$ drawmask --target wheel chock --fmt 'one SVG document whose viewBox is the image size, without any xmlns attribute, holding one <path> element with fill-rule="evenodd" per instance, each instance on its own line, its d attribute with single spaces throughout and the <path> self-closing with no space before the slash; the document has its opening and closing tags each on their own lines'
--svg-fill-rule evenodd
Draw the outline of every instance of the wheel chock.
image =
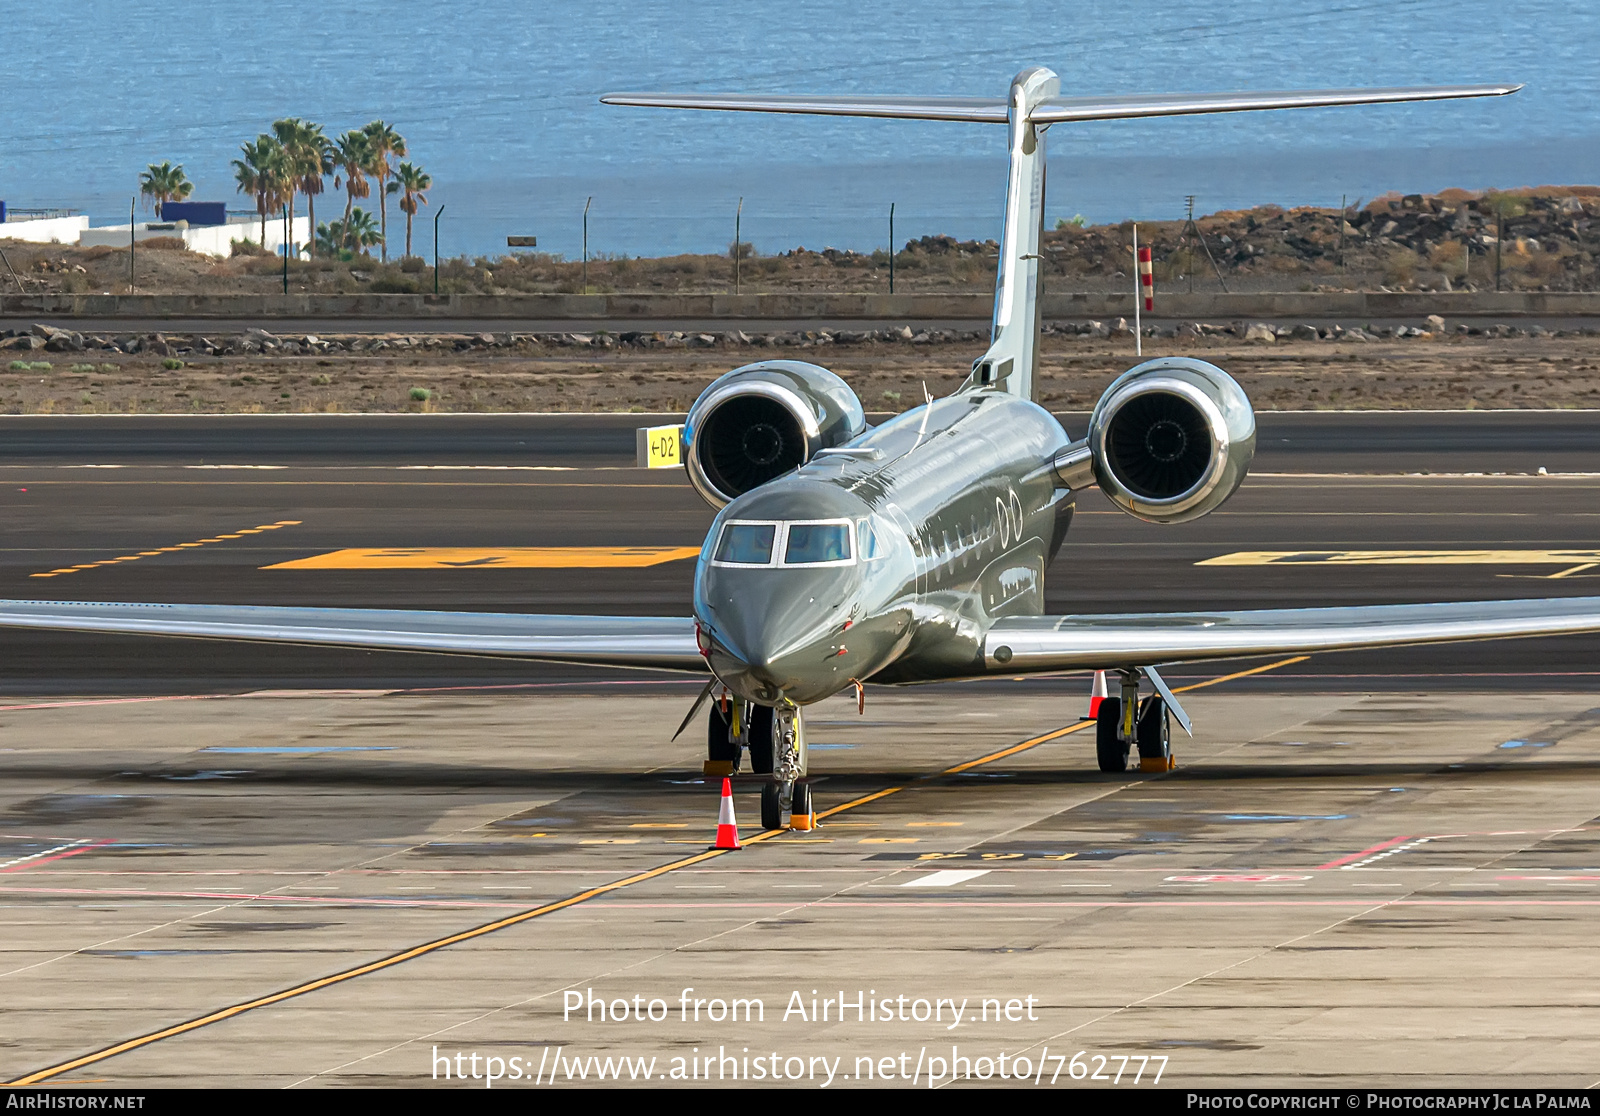
<svg viewBox="0 0 1600 1116">
<path fill-rule="evenodd" d="M 1139 767 L 1140 773 L 1162 773 L 1176 769 L 1175 758 L 1170 755 L 1163 757 L 1141 757 Z"/>
<path fill-rule="evenodd" d="M 703 776 L 708 777 L 724 777 L 731 776 L 734 772 L 734 762 L 729 760 L 705 760 L 703 764 Z"/>
</svg>

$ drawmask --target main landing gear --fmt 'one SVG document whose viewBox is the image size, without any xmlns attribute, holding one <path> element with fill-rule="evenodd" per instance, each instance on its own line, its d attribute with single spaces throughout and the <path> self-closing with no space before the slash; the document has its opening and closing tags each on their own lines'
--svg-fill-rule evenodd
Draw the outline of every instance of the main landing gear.
<svg viewBox="0 0 1600 1116">
<path fill-rule="evenodd" d="M 1138 745 L 1140 771 L 1158 772 L 1172 769 L 1170 712 L 1160 694 L 1151 693 L 1141 700 L 1138 694 L 1142 671 L 1121 671 L 1121 696 L 1102 698 L 1096 713 L 1096 750 L 1099 769 L 1105 772 L 1123 772 L 1127 770 L 1132 745 Z"/>
<path fill-rule="evenodd" d="M 739 770 L 746 751 L 751 774 L 770 777 L 762 784 L 761 819 L 763 828 L 809 830 L 815 825 L 807 776 L 808 761 L 802 715 L 798 706 L 775 709 L 730 697 L 712 704 L 708 720 L 708 757 L 703 769 L 707 776 L 735 775 Z"/>
</svg>

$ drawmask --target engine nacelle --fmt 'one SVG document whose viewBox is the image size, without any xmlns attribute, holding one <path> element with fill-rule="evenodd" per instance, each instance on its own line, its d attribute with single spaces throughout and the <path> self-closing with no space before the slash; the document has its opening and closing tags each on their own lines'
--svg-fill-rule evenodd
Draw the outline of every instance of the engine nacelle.
<svg viewBox="0 0 1600 1116">
<path fill-rule="evenodd" d="M 1131 368 L 1110 385 L 1091 413 L 1087 441 L 1098 486 L 1115 505 L 1134 516 L 1157 523 L 1184 522 L 1198 518 L 1217 508 L 1236 490 L 1246 475 L 1255 447 L 1255 417 L 1244 390 L 1224 370 L 1202 360 L 1182 357 L 1161 357 Z"/>
<path fill-rule="evenodd" d="M 721 376 L 704 391 L 689 410 L 683 433 L 684 454 L 689 478 L 702 497 L 715 508 L 809 461 L 820 450 L 837 446 L 861 434 L 867 428 L 863 406 L 846 381 L 823 367 L 799 361 L 771 360 L 740 367 Z"/>
</svg>

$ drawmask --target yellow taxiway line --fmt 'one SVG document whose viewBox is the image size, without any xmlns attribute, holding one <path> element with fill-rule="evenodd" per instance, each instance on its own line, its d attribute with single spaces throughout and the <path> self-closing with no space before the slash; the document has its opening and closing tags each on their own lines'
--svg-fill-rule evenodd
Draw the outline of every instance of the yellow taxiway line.
<svg viewBox="0 0 1600 1116">
<path fill-rule="evenodd" d="M 1335 565 L 1567 565 L 1600 563 L 1600 550 L 1529 550 L 1380 550 L 1358 551 L 1246 551 L 1229 553 L 1197 562 L 1196 566 Z"/>
<path fill-rule="evenodd" d="M 211 537 L 103 560 L 96 561 L 30 574 L 33 578 L 49 578 L 95 568 L 120 564 L 240 538 L 300 524 L 303 521 L 278 521 Z"/>
<path fill-rule="evenodd" d="M 699 546 L 641 546 L 637 547 L 439 547 L 410 547 L 345 549 L 261 567 L 270 570 L 340 570 L 528 568 L 632 568 L 647 567 L 694 557 L 700 553 Z"/>
<path fill-rule="evenodd" d="M 189 1020 L 121 1042 L 33 1072 L 0 1084 L 11 1087 L 34 1085 L 85 1066 L 258 1009 L 363 976 L 389 969 L 418 957 L 581 904 L 594 898 L 726 855 L 730 850 L 709 849 L 524 911 L 418 945 L 377 960 L 229 1006 Z M 1034 737 L 1016 745 L 940 771 L 940 775 L 956 774 L 1088 728 L 1093 722 L 1084 721 Z M 1257 674 L 1305 660 L 1306 656 L 1298 656 L 1182 687 L 1174 692 L 1183 692 Z M 868 804 L 906 789 L 899 785 L 866 795 L 817 814 L 820 819 Z M 787 830 L 766 830 L 744 841 L 746 846 L 785 835 Z"/>
</svg>

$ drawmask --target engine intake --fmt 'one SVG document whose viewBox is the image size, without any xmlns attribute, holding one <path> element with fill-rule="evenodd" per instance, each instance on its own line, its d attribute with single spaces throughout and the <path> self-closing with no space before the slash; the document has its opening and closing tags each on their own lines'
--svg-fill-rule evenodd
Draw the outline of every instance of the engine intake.
<svg viewBox="0 0 1600 1116">
<path fill-rule="evenodd" d="M 845 381 L 825 368 L 800 361 L 775 360 L 756 363 L 731 371 L 712 383 L 690 408 L 684 427 L 685 460 L 692 485 L 715 508 L 806 463 L 820 450 L 842 444 L 863 432 L 866 426 L 863 405 Z"/>
<path fill-rule="evenodd" d="M 1170 357 L 1154 359 L 1131 369 L 1111 385 L 1091 413 L 1088 440 L 1097 483 L 1114 504 L 1139 518 L 1162 523 L 1184 522 L 1205 515 L 1226 500 L 1242 482 L 1254 453 L 1255 415 L 1241 387 L 1223 370 L 1199 359 Z"/>
</svg>

